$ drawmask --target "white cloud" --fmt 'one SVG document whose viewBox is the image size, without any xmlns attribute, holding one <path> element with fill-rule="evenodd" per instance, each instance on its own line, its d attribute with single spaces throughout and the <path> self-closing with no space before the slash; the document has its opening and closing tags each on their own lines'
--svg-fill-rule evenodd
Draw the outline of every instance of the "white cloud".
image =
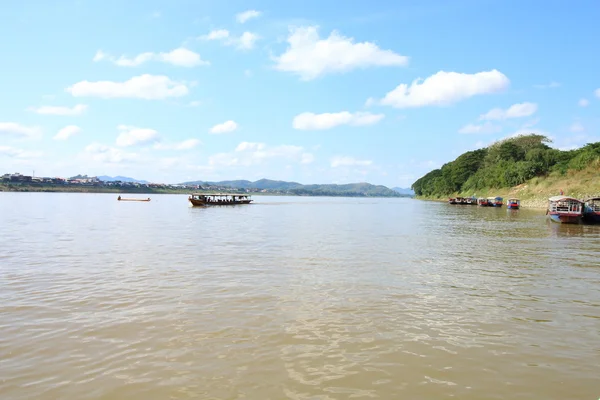
<svg viewBox="0 0 600 400">
<path fill-rule="evenodd" d="M 347 111 L 335 113 L 328 113 L 316 114 L 308 112 L 302 113 L 294 117 L 293 122 L 293 128 L 300 130 L 321 130 L 330 129 L 334 127 L 342 125 L 361 126 L 376 124 L 384 118 L 384 114 L 374 114 L 366 112 L 361 112 L 351 113 Z"/>
<path fill-rule="evenodd" d="M 63 141 L 68 139 L 74 135 L 75 135 L 81 132 L 81 128 L 77 126 L 73 125 L 69 125 L 59 130 L 57 134 L 53 137 L 54 140 L 58 140 Z"/>
<path fill-rule="evenodd" d="M 547 84 L 539 84 L 533 86 L 538 89 L 556 88 L 561 86 L 561 84 L 553 81 Z"/>
<path fill-rule="evenodd" d="M 243 32 L 241 36 L 237 37 L 232 36 L 228 30 L 222 29 L 217 29 L 219 30 L 214 30 L 205 35 L 199 37 L 200 40 L 219 41 L 226 45 L 231 46 L 235 46 L 239 49 L 244 50 L 249 50 L 255 47 L 255 43 L 261 38 L 257 34 L 247 31 Z"/>
<path fill-rule="evenodd" d="M 359 160 L 352 157 L 344 156 L 335 156 L 331 158 L 331 164 L 330 162 L 331 167 L 335 168 L 343 166 L 368 166 L 372 165 L 372 160 Z"/>
<path fill-rule="evenodd" d="M 388 105 L 399 108 L 448 105 L 478 95 L 496 93 L 506 89 L 510 83 L 509 79 L 499 71 L 495 70 L 481 72 L 473 74 L 440 71 L 424 80 L 420 79 L 413 81 L 411 85 L 401 84 L 391 91 L 381 100 L 381 104 Z"/>
<path fill-rule="evenodd" d="M 210 34 L 204 35 L 199 37 L 199 39 L 204 40 L 221 40 L 229 38 L 230 34 L 228 30 L 223 29 L 219 29 L 217 30 L 213 30 L 208 33 Z"/>
<path fill-rule="evenodd" d="M 478 124 L 468 124 L 460 128 L 458 132 L 462 134 L 488 134 L 497 133 L 501 131 L 501 127 L 494 125 L 489 122 L 485 122 L 487 123 L 476 125 Z"/>
<path fill-rule="evenodd" d="M 596 89 L 594 93 L 596 97 L 600 98 L 600 88 Z"/>
<path fill-rule="evenodd" d="M 303 147 L 290 145 L 270 146 L 263 143 L 245 142 L 241 142 L 232 153 L 219 153 L 209 157 L 209 166 L 214 167 L 249 166 L 261 164 L 268 160 L 275 159 L 281 159 L 287 161 L 292 161 L 308 163 L 312 162 L 310 153 L 305 153 Z"/>
<path fill-rule="evenodd" d="M 314 155 L 313 155 L 309 153 L 303 153 L 300 160 L 301 164 L 309 164 L 313 162 L 315 158 Z"/>
<path fill-rule="evenodd" d="M 232 44 L 236 45 L 239 49 L 248 50 L 252 49 L 259 38 L 259 36 L 253 33 L 249 32 L 244 32 L 240 37 L 239 39 L 233 41 Z"/>
<path fill-rule="evenodd" d="M 359 68 L 364 68 L 378 66 L 404 66 L 408 64 L 408 57 L 396 53 L 390 50 L 382 50 L 373 42 L 363 42 L 355 43 L 353 38 L 343 36 L 336 31 L 332 32 L 327 39 L 320 39 L 317 26 L 304 27 L 292 28 L 287 41 L 289 45 L 284 53 L 273 58 L 275 62 L 275 69 L 297 74 L 304 80 L 311 80 L 329 73 L 340 73 Z"/>
<path fill-rule="evenodd" d="M 254 10 L 248 10 L 237 14 L 236 17 L 237 22 L 242 24 L 253 18 L 257 18 L 262 14 L 260 11 Z"/>
<path fill-rule="evenodd" d="M 569 128 L 570 131 L 575 133 L 578 132 L 583 132 L 585 129 L 583 125 L 579 122 L 574 122 Z"/>
<path fill-rule="evenodd" d="M 210 133 L 214 134 L 218 134 L 229 133 L 234 131 L 238 128 L 238 124 L 232 120 L 229 120 L 225 122 L 214 126 L 210 129 Z"/>
<path fill-rule="evenodd" d="M 140 128 L 132 126 L 120 125 L 116 128 L 120 131 L 120 133 L 116 140 L 116 144 L 121 147 L 125 147 L 157 141 L 159 138 L 158 132 L 156 130 L 145 128 Z"/>
<path fill-rule="evenodd" d="M 201 105 L 202 103 L 199 101 L 192 101 L 187 105 L 190 107 L 197 107 Z"/>
<path fill-rule="evenodd" d="M 33 152 L 27 151 L 9 146 L 0 146 L 0 156 L 4 156 L 12 158 L 24 159 L 41 157 L 42 153 L 40 152 Z"/>
<path fill-rule="evenodd" d="M 583 98 L 579 100 L 578 105 L 581 107 L 587 107 L 589 104 L 589 100 L 588 100 L 584 98 Z"/>
<path fill-rule="evenodd" d="M 193 139 L 188 139 L 180 142 L 174 143 L 156 143 L 154 146 L 155 149 L 162 150 L 180 150 L 180 151 L 192 149 L 201 144 L 200 140 L 192 138 Z"/>
<path fill-rule="evenodd" d="M 140 157 L 135 153 L 129 153 L 117 148 L 112 147 L 97 143 L 93 143 L 85 147 L 84 152 L 84 158 L 104 163 L 115 164 L 119 164 L 125 162 L 135 161 Z"/>
<path fill-rule="evenodd" d="M 532 115 L 536 112 L 538 108 L 537 104 L 528 102 L 525 102 L 512 105 L 506 110 L 499 108 L 495 108 L 480 116 L 479 120 L 501 120 L 515 118 L 527 117 Z"/>
<path fill-rule="evenodd" d="M 201 59 L 199 54 L 185 48 L 178 48 L 168 52 L 162 52 L 158 53 L 148 52 L 142 53 L 132 58 L 121 56 L 117 58 L 100 50 L 99 49 L 93 59 L 94 63 L 103 60 L 108 60 L 118 66 L 135 67 L 150 61 L 154 61 L 166 63 L 176 66 L 187 67 L 192 67 L 206 65 L 210 65 L 210 63 Z"/>
<path fill-rule="evenodd" d="M 157 99 L 162 99 L 170 97 L 179 97 L 187 95 L 189 91 L 188 87 L 184 83 L 172 81 L 169 77 L 144 74 L 132 78 L 124 82 L 104 81 L 95 81 L 97 82 L 83 81 L 79 82 L 67 88 L 66 91 L 76 97 L 124 98 Z"/>
<path fill-rule="evenodd" d="M 41 128 L 34 126 L 25 126 L 17 123 L 11 122 L 0 122 L 0 135 L 11 135 L 19 137 L 32 137 L 37 136 L 41 134 Z"/>
<path fill-rule="evenodd" d="M 55 106 L 43 106 L 35 108 L 33 107 L 29 109 L 38 114 L 47 115 L 70 116 L 74 116 L 83 114 L 87 110 L 88 106 L 83 104 L 78 104 L 73 107 Z"/>
</svg>

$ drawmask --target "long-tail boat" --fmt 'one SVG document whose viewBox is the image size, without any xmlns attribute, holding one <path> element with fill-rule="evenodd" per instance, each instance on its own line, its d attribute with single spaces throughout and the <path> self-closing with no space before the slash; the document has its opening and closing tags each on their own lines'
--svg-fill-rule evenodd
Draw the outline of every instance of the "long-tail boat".
<svg viewBox="0 0 600 400">
<path fill-rule="evenodd" d="M 583 215 L 583 221 L 587 223 L 598 224 L 600 223 L 600 197 L 596 197 L 585 200 Z"/>
<path fill-rule="evenodd" d="M 492 206 L 487 198 L 478 198 L 477 201 L 477 205 L 484 207 Z"/>
<path fill-rule="evenodd" d="M 145 199 L 129 198 L 123 198 L 120 196 L 116 199 L 119 201 L 131 201 L 144 202 L 148 202 L 152 200 L 149 198 Z"/>
<path fill-rule="evenodd" d="M 576 224 L 581 222 L 583 215 L 584 203 L 577 199 L 564 196 L 549 197 L 547 213 L 552 221 L 560 223 L 574 223 Z"/>
<path fill-rule="evenodd" d="M 197 194 L 195 193 L 190 195 L 188 199 L 190 203 L 194 206 L 228 205 L 232 205 L 249 204 L 253 201 L 250 195 L 240 194 Z"/>
<path fill-rule="evenodd" d="M 519 199 L 511 198 L 507 200 L 507 208 L 510 209 L 519 209 L 520 207 L 520 201 Z"/>
</svg>

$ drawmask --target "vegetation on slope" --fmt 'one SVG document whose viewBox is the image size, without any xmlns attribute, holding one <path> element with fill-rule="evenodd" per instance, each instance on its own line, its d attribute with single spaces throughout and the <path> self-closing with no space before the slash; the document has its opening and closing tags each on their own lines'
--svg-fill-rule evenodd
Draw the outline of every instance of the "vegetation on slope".
<svg viewBox="0 0 600 400">
<path fill-rule="evenodd" d="M 486 148 L 464 153 L 455 160 L 444 165 L 440 168 L 432 171 L 413 183 L 412 187 L 417 196 L 436 198 L 447 196 L 457 193 L 462 193 L 467 195 L 496 188 L 508 188 L 520 185 L 534 178 L 547 177 L 551 176 L 556 180 L 579 171 L 590 169 L 597 179 L 600 178 L 600 142 L 588 144 L 580 149 L 565 151 L 552 148 L 547 144 L 551 142 L 546 136 L 533 134 L 514 137 L 497 142 Z"/>
</svg>

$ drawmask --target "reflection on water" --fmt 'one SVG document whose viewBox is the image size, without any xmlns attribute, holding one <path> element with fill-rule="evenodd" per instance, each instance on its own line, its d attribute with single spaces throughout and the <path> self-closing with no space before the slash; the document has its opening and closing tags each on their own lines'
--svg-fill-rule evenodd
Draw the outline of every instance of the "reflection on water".
<svg viewBox="0 0 600 400">
<path fill-rule="evenodd" d="M 112 195 L 2 193 L 0 203 L 0 303 L 0 398 L 5 399 L 332 399 L 360 398 L 563 399 L 594 399 L 600 396 L 597 367 L 600 354 L 600 226 L 550 224 L 542 211 L 455 206 L 406 199 L 260 198 L 251 206 L 188 208 L 185 196 L 154 195 L 150 203 L 118 203 Z"/>
</svg>

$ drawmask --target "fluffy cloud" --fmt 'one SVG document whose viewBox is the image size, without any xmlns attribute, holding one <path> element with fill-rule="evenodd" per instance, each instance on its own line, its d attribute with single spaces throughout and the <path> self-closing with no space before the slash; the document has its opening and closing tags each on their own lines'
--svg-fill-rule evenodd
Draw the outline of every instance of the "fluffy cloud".
<svg viewBox="0 0 600 400">
<path fill-rule="evenodd" d="M 248 10 L 237 14 L 236 17 L 237 22 L 242 24 L 253 18 L 258 18 L 261 14 L 262 13 L 256 10 Z"/>
<path fill-rule="evenodd" d="M 124 98 L 136 98 L 152 100 L 168 98 L 169 97 L 179 97 L 187 95 L 189 91 L 188 87 L 183 83 L 172 81 L 168 76 L 157 76 L 148 74 L 144 74 L 132 78 L 124 82 L 104 81 L 95 81 L 97 82 L 83 81 L 79 82 L 67 88 L 66 91 L 76 97 Z"/>
<path fill-rule="evenodd" d="M 479 125 L 475 124 L 470 124 L 466 125 L 459 129 L 458 133 L 465 134 L 488 134 L 497 133 L 501 131 L 501 127 L 492 124 L 488 122 Z"/>
<path fill-rule="evenodd" d="M 174 143 L 156 143 L 154 146 L 155 149 L 162 150 L 188 150 L 192 149 L 201 144 L 201 141 L 197 139 L 188 139 L 183 141 Z"/>
<path fill-rule="evenodd" d="M 594 93 L 596 97 L 600 98 L 600 88 L 596 89 Z"/>
<path fill-rule="evenodd" d="M 300 130 L 323 130 L 330 129 L 337 126 L 343 125 L 360 126 L 376 124 L 385 117 L 383 114 L 375 114 L 364 112 L 351 113 L 346 111 L 335 113 L 328 113 L 316 114 L 308 112 L 302 113 L 293 118 L 293 128 Z"/>
<path fill-rule="evenodd" d="M 231 46 L 235 46 L 239 49 L 244 50 L 249 50 L 255 47 L 255 43 L 261 38 L 256 34 L 251 32 L 245 31 L 241 36 L 237 37 L 232 36 L 228 30 L 222 29 L 217 29 L 219 30 L 214 30 L 205 35 L 199 37 L 200 40 L 219 41 L 226 45 Z"/>
<path fill-rule="evenodd" d="M 12 122 L 0 122 L 0 135 L 10 135 L 20 137 L 32 137 L 37 136 L 41 134 L 41 129 L 38 127 L 31 127 Z"/>
<path fill-rule="evenodd" d="M 587 107 L 589 104 L 589 100 L 588 100 L 584 98 L 583 98 L 579 100 L 578 105 L 581 107 Z"/>
<path fill-rule="evenodd" d="M 372 160 L 359 160 L 352 157 L 344 156 L 336 156 L 331 158 L 330 166 L 334 168 L 346 166 L 368 166 L 372 165 Z"/>
<path fill-rule="evenodd" d="M 168 52 L 162 52 L 158 53 L 148 52 L 142 53 L 132 58 L 121 56 L 117 58 L 100 50 L 96 54 L 93 59 L 94 63 L 103 60 L 107 60 L 119 66 L 132 67 L 138 66 L 150 61 L 154 61 L 166 63 L 176 66 L 187 67 L 192 67 L 205 65 L 209 65 L 210 63 L 201 59 L 199 54 L 185 48 L 178 48 Z"/>
<path fill-rule="evenodd" d="M 527 117 L 532 115 L 536 112 L 538 108 L 537 104 L 528 102 L 525 102 L 512 105 L 506 110 L 499 108 L 495 108 L 480 116 L 479 120 L 501 120 L 515 118 Z"/>
<path fill-rule="evenodd" d="M 127 147 L 139 144 L 158 141 L 159 137 L 158 133 L 156 130 L 145 128 L 140 128 L 132 126 L 120 125 L 116 128 L 120 131 L 120 133 L 116 140 L 116 144 L 121 147 Z"/>
<path fill-rule="evenodd" d="M 303 153 L 301 156 L 300 164 L 309 164 L 313 162 L 315 158 L 314 155 L 313 155 L 309 153 Z"/>
<path fill-rule="evenodd" d="M 371 42 L 363 42 L 355 43 L 353 38 L 345 37 L 334 30 L 327 39 L 320 39 L 317 26 L 292 28 L 287 40 L 289 45 L 284 53 L 273 58 L 275 62 L 275 69 L 297 74 L 304 80 L 311 80 L 329 73 L 340 73 L 359 68 L 364 68 L 378 66 L 404 66 L 408 64 L 408 57 L 396 53 L 390 50 L 382 50 L 375 44 Z"/>
<path fill-rule="evenodd" d="M 58 140 L 63 141 L 68 139 L 74 135 L 75 135 L 81 132 L 81 128 L 77 126 L 73 125 L 69 125 L 59 130 L 57 134 L 53 137 L 54 140 Z"/>
<path fill-rule="evenodd" d="M 507 88 L 511 82 L 502 72 L 495 70 L 480 72 L 473 74 L 440 71 L 424 80 L 420 79 L 413 81 L 411 85 L 401 84 L 391 91 L 381 100 L 381 104 L 388 105 L 398 108 L 403 108 L 429 106 L 440 106 L 452 104 L 474 96 L 499 92 Z"/>
<path fill-rule="evenodd" d="M 234 131 L 238 128 L 238 124 L 232 120 L 229 120 L 225 122 L 214 126 L 210 129 L 210 133 L 214 134 L 218 134 L 229 133 Z"/>
<path fill-rule="evenodd" d="M 119 164 L 138 160 L 139 156 L 135 153 L 126 152 L 120 149 L 93 142 L 84 149 L 84 155 L 86 159 L 91 159 L 98 162 L 112 164 Z"/>
<path fill-rule="evenodd" d="M 73 107 L 55 106 L 43 106 L 35 108 L 33 107 L 29 109 L 38 114 L 46 115 L 69 116 L 74 116 L 83 114 L 87 110 L 88 106 L 83 104 L 78 104 Z"/>
<path fill-rule="evenodd" d="M 39 157 L 43 154 L 40 152 L 32 152 L 8 146 L 0 146 L 0 156 L 4 156 L 12 158 L 22 159 L 35 158 Z"/>
<path fill-rule="evenodd" d="M 232 153 L 219 153 L 209 157 L 209 166 L 214 167 L 247 166 L 258 165 L 263 163 L 268 160 L 275 159 L 308 163 L 313 161 L 312 155 L 304 152 L 303 147 L 290 145 L 270 146 L 263 143 L 245 142 L 241 142 Z"/>
<path fill-rule="evenodd" d="M 585 129 L 583 125 L 579 122 L 574 122 L 569 128 L 570 131 L 574 133 L 581 132 L 583 132 Z"/>
</svg>

